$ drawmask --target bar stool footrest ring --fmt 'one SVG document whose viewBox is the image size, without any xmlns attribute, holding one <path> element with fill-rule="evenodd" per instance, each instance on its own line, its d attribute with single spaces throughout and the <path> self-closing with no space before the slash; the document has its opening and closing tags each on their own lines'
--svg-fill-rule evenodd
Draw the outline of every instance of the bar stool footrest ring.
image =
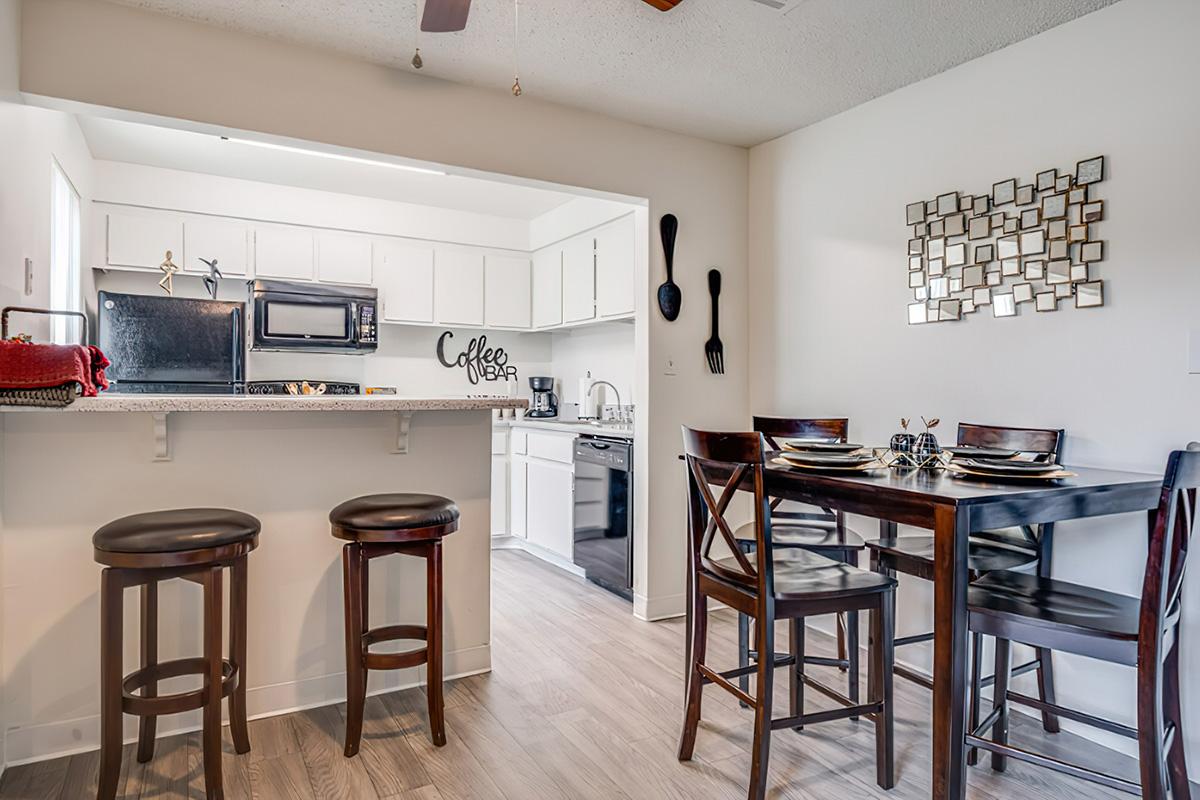
<svg viewBox="0 0 1200 800">
<path fill-rule="evenodd" d="M 428 662 L 428 647 L 398 653 L 371 653 L 368 648 L 375 643 L 403 640 L 414 640 L 427 641 L 428 633 L 426 626 L 416 625 L 395 625 L 375 628 L 364 633 L 362 637 L 363 649 L 363 664 L 367 669 L 384 670 L 392 670 L 413 667 Z"/>
<path fill-rule="evenodd" d="M 204 687 L 191 691 L 155 697 L 146 697 L 135 694 L 138 690 L 167 679 L 188 675 L 204 676 L 208 669 L 208 661 L 200 656 L 163 662 L 138 669 L 125 677 L 122 686 L 122 713 L 146 717 L 179 713 L 203 708 L 207 701 L 207 691 Z M 222 675 L 221 692 L 223 698 L 229 697 L 239 684 L 239 672 L 229 659 L 222 659 Z"/>
</svg>

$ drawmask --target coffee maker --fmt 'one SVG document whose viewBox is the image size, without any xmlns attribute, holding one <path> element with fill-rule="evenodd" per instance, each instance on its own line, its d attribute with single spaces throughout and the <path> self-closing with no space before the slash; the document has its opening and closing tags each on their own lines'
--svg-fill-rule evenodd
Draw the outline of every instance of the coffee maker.
<svg viewBox="0 0 1200 800">
<path fill-rule="evenodd" d="M 558 399 L 554 391 L 555 378 L 551 377 L 536 376 L 529 378 L 529 384 L 533 391 L 531 405 L 525 416 L 533 418 L 553 418 L 558 416 Z"/>
</svg>

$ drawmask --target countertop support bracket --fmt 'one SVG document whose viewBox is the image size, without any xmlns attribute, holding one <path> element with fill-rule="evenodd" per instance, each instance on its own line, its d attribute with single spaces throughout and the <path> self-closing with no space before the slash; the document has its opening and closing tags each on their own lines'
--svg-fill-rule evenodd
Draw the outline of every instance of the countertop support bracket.
<svg viewBox="0 0 1200 800">
<path fill-rule="evenodd" d="M 411 421 L 413 415 L 413 411 L 399 411 L 396 415 L 397 427 L 396 443 L 392 453 L 406 456 L 409 452 L 409 436 Z"/>
<path fill-rule="evenodd" d="M 154 440 L 153 461 L 158 462 L 167 462 L 171 460 L 169 445 L 168 427 L 167 420 L 169 412 L 157 412 L 151 414 Z"/>
</svg>

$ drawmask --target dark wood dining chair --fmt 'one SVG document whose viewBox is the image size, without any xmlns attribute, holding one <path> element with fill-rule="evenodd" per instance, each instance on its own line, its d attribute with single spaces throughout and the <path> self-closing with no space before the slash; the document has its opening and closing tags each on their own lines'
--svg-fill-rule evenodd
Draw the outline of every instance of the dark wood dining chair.
<svg viewBox="0 0 1200 800">
<path fill-rule="evenodd" d="M 801 549 L 855 566 L 859 565 L 860 555 L 866 548 L 863 537 L 846 527 L 845 513 L 827 508 L 808 510 L 781 508 L 782 498 L 772 498 L 770 504 L 773 527 L 773 545 L 776 550 Z M 845 418 L 793 418 L 754 416 L 752 429 L 762 434 L 770 450 L 783 450 L 781 440 L 803 439 L 846 444 L 848 440 L 849 419 Z M 835 667 L 847 673 L 847 696 L 854 702 L 859 701 L 859 627 L 858 612 L 837 613 L 837 655 L 833 659 L 816 656 L 805 656 L 806 664 Z M 758 655 L 750 646 L 750 616 L 738 614 L 739 667 L 747 666 Z M 755 545 L 754 524 L 750 523 L 737 529 L 734 534 L 744 552 L 752 552 Z M 739 677 L 739 688 L 749 691 L 749 674 Z"/>
<path fill-rule="evenodd" d="M 1037 576 L 1050 577 L 1052 564 L 1053 523 L 1005 530 L 972 532 L 969 543 L 968 580 L 975 581 L 992 572 L 1016 569 L 1036 563 Z M 1061 429 L 1020 428 L 963 423 L 958 426 L 957 441 L 959 446 L 996 448 L 1016 451 L 1026 458 L 1057 462 L 1061 457 L 1065 434 Z M 881 522 L 881 539 L 865 543 L 871 554 L 871 568 L 893 577 L 897 572 L 932 581 L 934 570 L 934 537 L 930 535 L 897 536 L 895 523 Z M 1032 660 L 1012 670 L 1014 676 L 1037 670 L 1039 699 L 1052 704 L 1055 700 L 1052 657 L 1048 650 L 1037 649 Z M 980 690 L 994 682 L 995 676 L 982 676 L 982 636 L 972 636 L 971 725 L 978 723 Z M 931 689 L 933 684 L 928 678 L 903 666 L 896 666 L 897 675 Z M 896 647 L 932 641 L 933 632 L 896 638 Z M 1042 711 L 1043 728 L 1048 732 L 1059 732 L 1060 726 L 1057 717 L 1049 711 Z M 977 753 L 973 749 L 968 757 L 971 764 L 977 763 Z"/>
<path fill-rule="evenodd" d="M 1187 800 L 1191 797 L 1184 752 L 1179 672 L 1183 574 L 1194 523 L 1200 475 L 1200 451 L 1172 452 L 1168 461 L 1158 509 L 1154 515 L 1140 599 L 1036 575 L 1009 572 L 990 574 L 971 586 L 968 595 L 968 630 L 997 637 L 994 707 L 988 717 L 965 735 L 967 745 L 992 752 L 992 768 L 1003 772 L 1010 757 L 1141 796 L 1147 800 Z M 1010 689 L 1010 655 L 1013 641 L 1048 650 L 1056 650 L 1137 668 L 1137 726 L 1131 727 L 1025 696 Z M 1139 741 L 1141 784 L 1009 745 L 1009 706 L 1014 702 Z"/>
<path fill-rule="evenodd" d="M 764 488 L 764 456 L 767 446 L 760 433 L 722 433 L 683 429 L 685 457 L 688 469 L 688 586 L 689 618 L 685 715 L 678 756 L 683 762 L 692 758 L 700 718 L 703 688 L 711 682 L 754 708 L 752 762 L 748 793 L 749 800 L 762 800 L 766 790 L 771 730 L 862 716 L 875 723 L 877 784 L 888 790 L 894 785 L 892 673 L 895 580 L 802 550 L 773 551 L 771 507 Z M 837 697 L 842 708 L 805 714 L 803 706 L 804 659 L 793 657 L 780 664 L 773 658 L 760 658 L 756 664 L 719 672 L 706 663 L 708 601 L 710 597 L 754 619 L 757 645 L 763 653 L 775 654 L 775 620 L 792 619 L 792 643 L 797 644 L 796 630 L 806 616 L 865 610 L 871 614 L 869 677 L 870 701 L 861 705 Z M 733 497 L 744 487 L 754 492 L 756 548 L 750 555 L 742 551 L 725 516 Z M 773 672 L 781 664 L 790 667 L 790 715 L 772 718 Z M 752 671 L 757 676 L 755 697 L 739 688 L 732 680 Z M 718 541 L 729 554 L 711 552 Z M 721 486 L 719 496 L 713 496 L 713 486 Z"/>
</svg>

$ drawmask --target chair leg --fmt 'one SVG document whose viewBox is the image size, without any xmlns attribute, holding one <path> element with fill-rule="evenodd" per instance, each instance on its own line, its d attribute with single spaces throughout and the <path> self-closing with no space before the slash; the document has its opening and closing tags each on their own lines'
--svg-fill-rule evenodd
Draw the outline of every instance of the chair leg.
<svg viewBox="0 0 1200 800">
<path fill-rule="evenodd" d="M 971 663 L 971 682 L 969 702 L 969 731 L 973 732 L 979 727 L 981 711 L 982 669 L 982 635 L 978 633 L 971 633 L 972 658 Z M 974 767 L 979 761 L 979 748 L 969 748 L 967 756 L 967 764 Z"/>
<path fill-rule="evenodd" d="M 836 616 L 836 654 L 838 661 L 845 662 L 847 657 L 846 626 L 846 615 L 839 611 Z M 847 668 L 840 664 L 838 668 L 840 672 L 847 672 Z"/>
<path fill-rule="evenodd" d="M 119 572 L 111 568 L 102 570 L 100 600 L 101 614 L 100 627 L 101 649 L 100 689 L 101 703 L 101 733 L 100 766 L 97 795 L 98 800 L 114 800 L 120 773 L 122 750 L 122 662 L 123 584 Z"/>
<path fill-rule="evenodd" d="M 230 570 L 230 625 L 229 638 L 230 658 L 238 674 L 237 686 L 230 697 L 229 708 L 230 731 L 237 754 L 247 754 L 251 748 L 248 734 L 247 717 L 247 675 L 246 671 L 248 634 L 248 559 L 244 556 L 234 561 Z"/>
<path fill-rule="evenodd" d="M 1009 703 L 1007 697 L 1011 672 L 1011 645 L 1009 640 L 997 638 L 995 644 L 995 682 L 993 688 L 993 708 L 999 704 L 1001 711 L 993 728 L 993 741 L 999 744 L 1007 744 L 1009 729 Z M 991 757 L 992 769 L 998 772 L 1005 772 L 1007 764 L 1007 757 L 993 753 Z"/>
<path fill-rule="evenodd" d="M 158 586 L 155 580 L 142 585 L 140 603 L 141 668 L 145 668 L 158 663 Z M 139 718 L 137 758 L 138 763 L 147 763 L 152 759 L 155 747 L 156 725 L 156 716 L 146 715 Z M 143 688 L 142 697 L 157 697 L 157 681 L 152 681 Z"/>
<path fill-rule="evenodd" d="M 446 745 L 444 715 L 443 682 L 442 606 L 442 544 L 438 539 L 430 544 L 427 559 L 427 679 L 428 710 L 433 744 L 439 747 Z M 364 620 L 366 603 L 365 594 L 366 581 L 363 580 L 364 596 L 362 601 L 364 609 Z M 363 575 L 365 579 L 367 568 L 364 563 Z"/>
<path fill-rule="evenodd" d="M 760 657 L 757 661 L 757 685 L 752 753 L 752 761 L 748 795 L 749 800 L 764 800 L 767 786 L 772 713 L 774 658 L 761 655 L 775 653 L 773 608 L 768 603 L 760 607 L 760 614 L 756 621 L 756 640 Z"/>
<path fill-rule="evenodd" d="M 806 626 L 804 618 L 793 618 L 790 622 L 790 654 L 796 659 L 793 667 L 789 672 L 789 716 L 798 716 L 804 713 L 804 695 L 805 687 L 804 683 L 806 648 Z M 803 726 L 799 725 L 792 728 L 797 731 L 803 731 Z"/>
<path fill-rule="evenodd" d="M 895 786 L 894 741 L 894 696 L 893 691 L 895 590 L 881 594 L 879 608 L 870 613 L 870 625 L 868 675 L 869 692 L 872 700 L 883 702 L 883 711 L 875 718 L 877 776 L 877 783 L 882 789 L 889 790 Z"/>
<path fill-rule="evenodd" d="M 846 631 L 848 674 L 848 698 L 856 704 L 859 702 L 860 694 L 859 682 L 860 678 L 859 671 L 859 611 L 851 611 L 846 613 Z M 860 719 L 856 716 L 849 718 L 853 721 Z"/>
<path fill-rule="evenodd" d="M 206 796 L 209 800 L 223 800 L 222 759 L 222 723 L 221 714 L 223 694 L 222 689 L 222 609 L 223 601 L 222 580 L 223 568 L 218 566 L 209 570 L 203 579 L 204 601 L 204 657 L 207 663 L 202 738 Z"/>
<path fill-rule="evenodd" d="M 1165 722 L 1175 726 L 1176 733 L 1170 749 L 1166 754 L 1167 765 L 1173 800 L 1190 800 L 1190 787 L 1185 756 L 1182 708 L 1179 675 L 1180 648 L 1178 635 L 1172 650 L 1168 655 L 1163 667 L 1163 709 Z"/>
<path fill-rule="evenodd" d="M 1054 704 L 1056 700 L 1054 685 L 1052 653 L 1054 651 L 1044 648 L 1036 648 L 1036 656 L 1038 661 L 1037 678 L 1039 697 L 1043 702 Z M 1042 711 L 1043 730 L 1050 733 L 1057 733 L 1061 731 L 1061 726 L 1057 715 L 1047 711 Z"/>
<path fill-rule="evenodd" d="M 361 627 L 362 586 L 361 582 L 362 562 L 361 544 L 351 543 L 343 546 L 345 632 L 346 646 L 347 704 L 346 738 L 344 754 L 347 758 L 358 754 L 361 739 L 366 689 L 366 672 L 363 662 L 363 631 Z"/>
<path fill-rule="evenodd" d="M 696 591 L 694 587 L 689 590 L 692 595 L 690 606 L 690 628 L 688 632 L 690 659 L 687 672 L 685 695 L 685 712 L 678 753 L 679 761 L 687 761 L 692 758 L 701 713 L 703 681 L 698 665 L 704 663 L 706 657 L 707 637 L 707 597 Z"/>
<path fill-rule="evenodd" d="M 750 664 L 749 651 L 749 616 L 738 611 L 738 667 L 746 667 Z M 744 692 L 749 693 L 750 682 L 749 675 L 743 675 L 738 677 L 738 686 Z M 738 700 L 741 708 L 749 708 L 745 702 Z"/>
</svg>

